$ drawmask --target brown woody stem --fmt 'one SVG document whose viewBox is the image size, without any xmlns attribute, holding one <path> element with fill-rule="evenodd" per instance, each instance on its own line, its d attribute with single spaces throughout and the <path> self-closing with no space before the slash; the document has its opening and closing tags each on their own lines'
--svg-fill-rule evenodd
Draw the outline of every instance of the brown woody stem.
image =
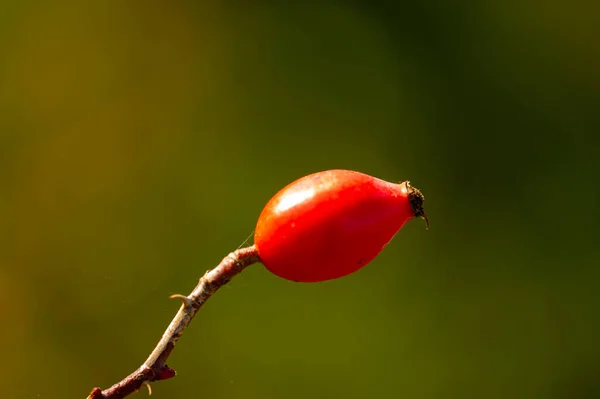
<svg viewBox="0 0 600 399">
<path fill-rule="evenodd" d="M 118 399 L 123 398 L 137 391 L 151 382 L 167 379 L 175 376 L 175 371 L 166 365 L 166 361 L 174 348 L 177 341 L 203 304 L 219 289 L 247 267 L 260 261 L 257 249 L 254 245 L 249 247 L 236 250 L 224 258 L 218 266 L 211 270 L 207 271 L 198 284 L 188 296 L 178 295 L 170 296 L 182 300 L 183 304 L 167 328 L 162 337 L 145 362 L 135 371 L 121 381 L 106 389 L 94 388 L 86 399 Z"/>
</svg>

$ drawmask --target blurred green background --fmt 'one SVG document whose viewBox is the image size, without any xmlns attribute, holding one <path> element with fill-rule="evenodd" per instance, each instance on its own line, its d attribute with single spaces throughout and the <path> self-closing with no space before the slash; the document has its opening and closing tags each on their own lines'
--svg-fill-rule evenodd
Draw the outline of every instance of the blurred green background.
<svg viewBox="0 0 600 399">
<path fill-rule="evenodd" d="M 0 277 L 2 398 L 84 398 L 95 385 L 105 388 L 139 367 L 180 305 L 167 296 L 191 291 L 199 277 L 249 236 L 263 205 L 280 187 L 305 174 L 331 168 L 349 168 L 394 181 L 409 180 L 424 192 L 431 226 L 427 232 L 422 221 L 410 222 L 372 264 L 350 277 L 318 284 L 296 284 L 272 276 L 260 264 L 249 269 L 212 297 L 186 332 L 168 363 L 178 371 L 177 379 L 154 384 L 155 398 L 570 398 L 600 398 L 599 184 L 600 180 L 600 7 L 584 1 L 409 2 L 343 1 L 322 2 L 110 1 L 1 2 L 0 12 Z"/>
</svg>

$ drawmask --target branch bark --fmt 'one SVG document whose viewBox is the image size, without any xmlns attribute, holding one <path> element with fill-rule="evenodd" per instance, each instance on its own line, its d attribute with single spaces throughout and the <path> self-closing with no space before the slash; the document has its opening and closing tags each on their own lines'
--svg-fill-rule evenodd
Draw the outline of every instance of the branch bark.
<svg viewBox="0 0 600 399">
<path fill-rule="evenodd" d="M 218 266 L 211 270 L 207 271 L 198 284 L 188 296 L 180 295 L 172 295 L 171 298 L 181 299 L 183 303 L 176 315 L 169 325 L 158 343 L 145 362 L 135 371 L 121 381 L 106 389 L 94 388 L 86 399 L 117 399 L 124 398 L 137 391 L 144 386 L 150 387 L 151 382 L 162 380 L 174 377 L 176 372 L 165 364 L 177 341 L 203 304 L 219 289 L 247 267 L 260 261 L 257 249 L 254 245 L 249 247 L 236 250 L 224 258 Z"/>
</svg>

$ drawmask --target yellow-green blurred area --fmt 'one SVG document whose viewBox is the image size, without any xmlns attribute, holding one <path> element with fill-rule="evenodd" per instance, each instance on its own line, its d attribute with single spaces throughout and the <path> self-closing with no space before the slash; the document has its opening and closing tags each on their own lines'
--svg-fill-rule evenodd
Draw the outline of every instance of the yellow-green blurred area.
<svg viewBox="0 0 600 399">
<path fill-rule="evenodd" d="M 424 192 L 431 228 L 427 232 L 422 221 L 411 221 L 370 265 L 351 276 L 319 284 L 298 284 L 279 279 L 257 264 L 238 276 L 207 303 L 181 339 L 168 364 L 179 372 L 175 379 L 153 384 L 155 398 L 234 398 L 581 399 L 600 398 L 600 211 L 600 6 L 586 1 L 395 2 L 359 1 L 295 2 L 159 1 L 28 1 L 0 3 L 0 377 L 2 398 L 84 398 L 94 386 L 106 388 L 141 365 L 180 305 L 167 296 L 191 291 L 201 275 L 246 240 L 265 202 L 284 185 L 305 174 L 332 168 L 353 169 L 392 181 L 409 180 Z"/>
</svg>

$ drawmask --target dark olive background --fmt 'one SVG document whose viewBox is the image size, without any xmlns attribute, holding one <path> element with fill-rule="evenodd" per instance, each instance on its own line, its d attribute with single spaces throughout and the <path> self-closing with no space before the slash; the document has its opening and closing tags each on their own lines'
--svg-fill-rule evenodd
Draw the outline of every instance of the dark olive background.
<svg viewBox="0 0 600 399">
<path fill-rule="evenodd" d="M 178 378 L 153 385 L 155 398 L 552 398 L 600 398 L 599 187 L 600 167 L 600 7 L 584 1 L 404 2 L 339 1 L 332 2 L 110 1 L 1 2 L 0 17 L 0 284 L 2 397 L 10 398 L 84 398 L 93 386 L 108 387 L 142 363 L 180 304 L 167 298 L 169 294 L 189 292 L 201 275 L 248 237 L 264 204 L 280 187 L 305 174 L 331 168 L 349 168 L 394 181 L 409 180 L 424 193 L 432 228 L 427 232 L 422 221 L 411 221 L 371 265 L 346 278 L 318 284 L 296 284 L 274 277 L 260 265 L 250 268 L 212 298 L 186 332 L 168 364 L 178 370 Z"/>
</svg>

